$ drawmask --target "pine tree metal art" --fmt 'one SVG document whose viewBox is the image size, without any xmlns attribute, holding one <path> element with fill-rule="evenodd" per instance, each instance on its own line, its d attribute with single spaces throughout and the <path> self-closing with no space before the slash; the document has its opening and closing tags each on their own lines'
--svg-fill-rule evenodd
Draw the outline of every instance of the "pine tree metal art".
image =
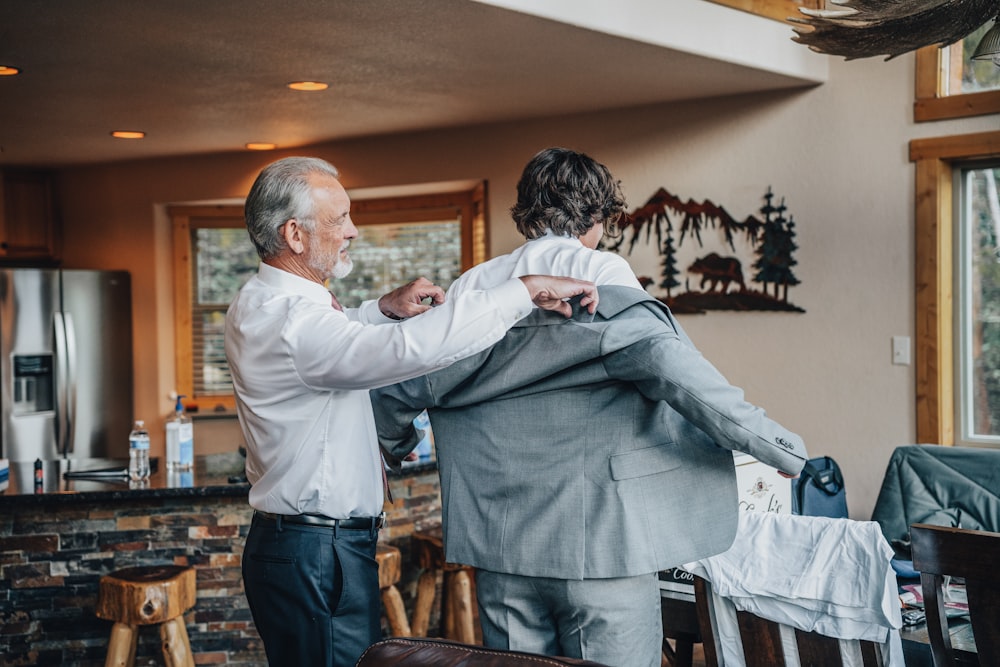
<svg viewBox="0 0 1000 667">
<path fill-rule="evenodd" d="M 678 313 L 692 313 L 710 310 L 759 310 L 805 312 L 788 301 L 788 288 L 801 283 L 791 270 L 797 263 L 793 256 L 796 249 L 794 220 L 786 214 L 784 199 L 774 205 L 774 195 L 768 186 L 760 212 L 762 219 L 752 215 L 741 221 L 736 220 L 723 208 L 708 200 L 701 202 L 683 201 L 662 187 L 642 206 L 633 211 L 622 225 L 623 233 L 608 249 L 620 253 L 625 245 L 627 254 L 631 254 L 636 244 L 643 238 L 647 245 L 655 238 L 657 251 L 660 256 L 661 279 L 639 278 L 645 288 L 655 283 L 661 292 L 658 298 Z M 724 245 L 735 253 L 735 241 L 741 238 L 751 247 L 756 258 L 749 268 L 752 274 L 751 282 L 759 284 L 759 289 L 748 285 L 744 267 L 737 257 L 711 252 L 696 258 L 686 269 L 684 284 L 679 280 L 683 272 L 678 268 L 677 249 L 692 238 L 700 248 L 704 248 L 703 235 L 707 230 L 717 230 Z"/>
</svg>

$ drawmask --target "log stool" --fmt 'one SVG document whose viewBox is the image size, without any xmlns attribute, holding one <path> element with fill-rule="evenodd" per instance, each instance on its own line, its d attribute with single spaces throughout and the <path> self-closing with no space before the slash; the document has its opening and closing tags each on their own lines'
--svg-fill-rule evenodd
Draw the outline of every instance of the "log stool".
<svg viewBox="0 0 1000 667">
<path fill-rule="evenodd" d="M 426 636 L 431 612 L 435 596 L 437 572 L 442 572 L 441 636 L 468 644 L 481 643 L 481 629 L 477 634 L 477 609 L 474 586 L 473 567 L 445 562 L 442 529 L 438 526 L 427 530 L 413 532 L 412 541 L 414 555 L 422 571 L 419 578 L 412 623 L 413 636 L 420 637 Z"/>
<path fill-rule="evenodd" d="M 135 661 L 138 626 L 158 624 L 166 667 L 194 667 L 194 661 L 182 613 L 194 606 L 196 598 L 196 580 L 194 570 L 188 567 L 174 566 L 148 566 L 122 569 L 103 576 L 99 584 L 99 598 L 95 613 L 100 618 L 113 621 L 105 667 L 133 665 Z"/>
<path fill-rule="evenodd" d="M 392 636 L 397 637 L 407 637 L 411 635 L 410 626 L 406 613 L 402 597 L 395 584 L 400 580 L 401 572 L 401 554 L 399 549 L 389 545 L 378 543 L 376 550 L 376 560 L 378 564 L 379 587 L 381 592 L 381 597 Z"/>
</svg>

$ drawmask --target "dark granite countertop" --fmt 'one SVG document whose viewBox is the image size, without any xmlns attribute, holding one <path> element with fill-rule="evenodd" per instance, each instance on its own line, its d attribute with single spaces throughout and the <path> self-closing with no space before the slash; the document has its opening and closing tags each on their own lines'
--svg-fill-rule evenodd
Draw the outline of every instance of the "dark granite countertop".
<svg viewBox="0 0 1000 667">
<path fill-rule="evenodd" d="M 121 501 L 150 498 L 223 497 L 246 496 L 249 488 L 244 476 L 244 460 L 240 452 L 195 456 L 194 470 L 187 472 L 165 472 L 157 459 L 152 460 L 154 471 L 147 483 L 130 483 L 125 473 L 128 464 L 126 459 L 74 459 L 43 462 L 42 487 L 36 491 L 34 481 L 34 464 L 30 462 L 11 462 L 8 488 L 0 492 L 0 508 L 21 505 L 60 504 L 99 500 Z M 436 469 L 436 461 L 407 462 L 399 472 L 389 472 L 389 479 L 405 477 Z M 86 472 L 97 473 L 90 477 Z"/>
<path fill-rule="evenodd" d="M 243 458 L 238 452 L 195 457 L 194 470 L 187 472 L 165 472 L 160 461 L 153 460 L 155 470 L 148 481 L 143 483 L 131 483 L 126 474 L 128 459 L 68 459 L 43 462 L 42 488 L 36 490 L 34 482 L 34 464 L 30 462 L 11 462 L 9 487 L 0 494 L 0 507 L 22 504 L 62 504 L 82 501 L 199 496 L 246 496 L 249 486 L 243 475 Z"/>
</svg>

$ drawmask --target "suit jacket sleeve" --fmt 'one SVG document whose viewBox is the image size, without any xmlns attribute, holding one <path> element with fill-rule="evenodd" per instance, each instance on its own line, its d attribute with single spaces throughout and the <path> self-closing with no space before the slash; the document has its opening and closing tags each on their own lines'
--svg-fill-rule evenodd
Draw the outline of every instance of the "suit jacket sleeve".
<svg viewBox="0 0 1000 667">
<path fill-rule="evenodd" d="M 414 426 L 413 421 L 423 409 L 434 407 L 429 382 L 426 375 L 411 380 L 373 390 L 370 393 L 378 437 L 381 445 L 390 455 L 400 460 L 415 448 L 425 433 Z"/>
<path fill-rule="evenodd" d="M 802 438 L 767 417 L 764 410 L 745 401 L 742 390 L 730 384 L 714 366 L 678 331 L 663 327 L 658 332 L 609 353 L 604 360 L 605 368 L 611 377 L 632 382 L 647 398 L 664 401 L 718 444 L 726 449 L 743 451 L 766 464 L 786 473 L 797 474 L 804 465 L 807 455 Z"/>
</svg>

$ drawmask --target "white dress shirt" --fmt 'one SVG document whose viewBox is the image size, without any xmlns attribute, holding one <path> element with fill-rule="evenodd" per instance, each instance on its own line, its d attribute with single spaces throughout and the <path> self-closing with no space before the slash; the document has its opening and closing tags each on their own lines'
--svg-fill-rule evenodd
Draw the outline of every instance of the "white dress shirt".
<svg viewBox="0 0 1000 667">
<path fill-rule="evenodd" d="M 720 663 L 728 667 L 744 665 L 735 610 L 743 610 L 782 624 L 782 636 L 788 653 L 795 640 L 785 626 L 841 639 L 845 667 L 861 664 L 857 644 L 844 643 L 855 639 L 881 643 L 886 667 L 903 667 L 901 640 L 898 631 L 902 624 L 895 574 L 890 565 L 893 553 L 876 522 L 762 512 L 742 512 L 735 542 L 726 552 L 682 566 L 711 582 L 716 620 L 724 654 Z"/>
<path fill-rule="evenodd" d="M 238 415 L 247 447 L 246 473 L 251 485 L 248 502 L 256 509 L 279 514 L 313 513 L 333 518 L 378 515 L 383 506 L 382 465 L 368 390 L 428 373 L 489 347 L 534 308 L 527 290 L 520 280 L 510 280 L 490 291 L 470 291 L 412 319 L 396 322 L 382 315 L 375 300 L 341 312 L 331 307 L 331 294 L 321 285 L 263 263 L 258 273 L 242 288 L 226 313 L 225 353 L 232 373 Z"/>
<path fill-rule="evenodd" d="M 494 258 L 471 268 L 456 280 L 448 290 L 449 298 L 462 294 L 468 290 L 487 289 L 501 283 L 510 278 L 534 274 L 565 276 L 593 282 L 598 285 L 618 285 L 642 289 L 630 266 L 624 258 L 614 253 L 589 249 L 576 238 L 556 236 L 549 230 L 544 236 L 528 241 L 511 253 Z"/>
</svg>

